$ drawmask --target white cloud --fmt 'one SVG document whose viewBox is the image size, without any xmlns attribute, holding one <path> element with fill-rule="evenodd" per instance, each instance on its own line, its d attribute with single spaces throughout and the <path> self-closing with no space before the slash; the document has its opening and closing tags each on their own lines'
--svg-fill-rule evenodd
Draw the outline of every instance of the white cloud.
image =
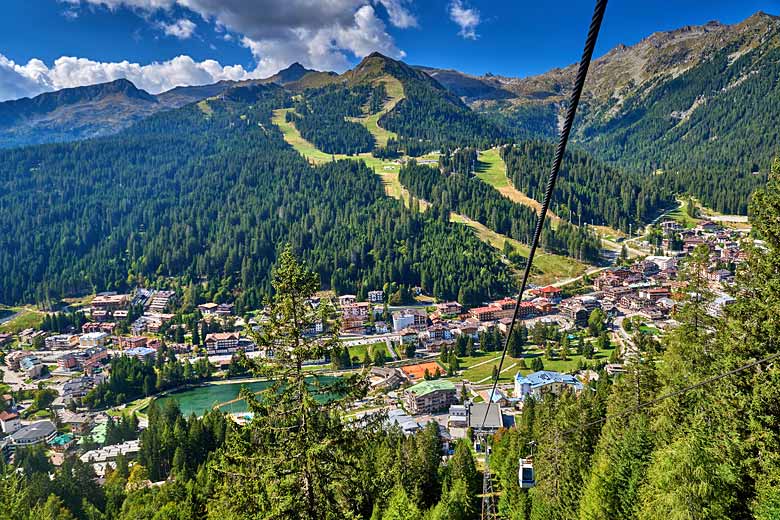
<svg viewBox="0 0 780 520">
<path fill-rule="evenodd" d="M 396 57 L 403 57 L 404 53 L 397 48 L 383 21 L 377 15 L 373 5 L 380 3 L 386 8 L 391 25 L 401 28 L 416 26 L 417 21 L 407 8 L 408 0 L 63 0 L 73 5 L 84 4 L 100 5 L 112 9 L 126 7 L 152 14 L 160 10 L 169 12 L 175 7 L 189 10 L 221 29 L 236 34 L 241 42 L 252 51 L 258 65 L 258 73 L 270 75 L 296 60 L 311 68 L 342 70 L 348 66 L 351 57 L 361 58 L 375 50 Z"/>
<path fill-rule="evenodd" d="M 399 28 L 418 27 L 418 22 L 414 15 L 407 9 L 406 5 L 407 1 L 405 0 L 377 0 L 386 9 L 391 24 Z"/>
<path fill-rule="evenodd" d="M 170 24 L 162 23 L 160 25 L 166 35 L 173 36 L 180 39 L 188 39 L 193 35 L 197 26 L 194 22 L 186 18 L 182 18 Z"/>
<path fill-rule="evenodd" d="M 476 32 L 476 28 L 480 23 L 480 13 L 477 9 L 468 7 L 460 0 L 453 0 L 449 6 L 449 13 L 451 20 L 457 24 L 460 28 L 459 35 L 464 38 L 469 39 L 476 40 L 478 36 Z"/>
<path fill-rule="evenodd" d="M 25 64 L 18 64 L 0 54 L 0 101 L 38 94 L 42 92 L 127 78 L 139 87 L 152 93 L 158 93 L 177 86 L 207 84 L 226 79 L 234 80 L 267 77 L 297 61 L 310 68 L 341 71 L 347 69 L 354 58 L 361 58 L 375 51 L 398 58 L 404 57 L 405 53 L 397 47 L 375 7 L 381 4 L 387 12 L 390 25 L 401 28 L 417 26 L 417 21 L 408 8 L 411 0 L 60 0 L 77 16 L 79 6 L 85 4 L 97 5 L 113 10 L 124 7 L 137 10 L 168 35 L 183 39 L 192 37 L 197 26 L 190 18 L 182 17 L 172 23 L 162 23 L 156 15 L 160 10 L 167 18 L 176 10 L 187 9 L 215 27 L 225 40 L 235 39 L 250 50 L 256 61 L 255 69 L 247 69 L 240 65 L 226 66 L 212 60 L 197 62 L 188 56 L 179 56 L 167 61 L 145 64 L 122 62 L 99 62 L 84 58 L 62 56 L 50 66 L 38 59 L 31 59 Z"/>
<path fill-rule="evenodd" d="M 50 68 L 39 59 L 30 60 L 26 65 L 18 65 L 0 53 L 0 101 L 27 96 L 31 97 L 43 92 L 78 86 L 107 82 L 122 78 L 128 79 L 138 87 L 154 94 L 168 90 L 177 86 L 208 84 L 223 80 L 240 80 L 258 77 L 256 71 L 248 71 L 240 65 L 224 66 L 214 60 L 194 61 L 190 56 L 179 56 L 167 61 L 143 65 L 126 61 L 118 62 L 97 62 L 83 58 L 69 57 L 59 57 Z"/>
</svg>

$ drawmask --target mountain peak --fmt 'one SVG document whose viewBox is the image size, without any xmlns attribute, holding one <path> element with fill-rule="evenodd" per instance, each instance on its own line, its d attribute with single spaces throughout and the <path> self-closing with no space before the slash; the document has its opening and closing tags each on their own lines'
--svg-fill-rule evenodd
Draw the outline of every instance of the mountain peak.
<svg viewBox="0 0 780 520">
<path fill-rule="evenodd" d="M 294 62 L 286 68 L 281 70 L 266 80 L 264 81 L 281 85 L 286 85 L 300 80 L 308 74 L 317 71 L 304 67 L 300 62 Z"/>
<path fill-rule="evenodd" d="M 373 52 L 363 58 L 359 64 L 353 69 L 344 75 L 350 82 L 357 83 L 367 81 L 371 81 L 382 76 L 388 75 L 400 80 L 413 78 L 422 79 L 421 76 L 428 77 L 423 73 L 414 69 L 405 63 L 401 61 L 393 59 L 378 52 Z"/>
</svg>

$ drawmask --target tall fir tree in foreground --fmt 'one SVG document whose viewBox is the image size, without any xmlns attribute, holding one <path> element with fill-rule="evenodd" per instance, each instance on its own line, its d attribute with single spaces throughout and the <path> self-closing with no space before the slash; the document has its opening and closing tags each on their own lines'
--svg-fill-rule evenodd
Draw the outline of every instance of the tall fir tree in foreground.
<svg viewBox="0 0 780 520">
<path fill-rule="evenodd" d="M 262 347 L 273 350 L 273 357 L 260 363 L 244 359 L 256 373 L 273 376 L 273 384 L 256 396 L 245 389 L 241 393 L 255 417 L 246 428 L 237 427 L 231 434 L 222 457 L 213 467 L 219 481 L 216 496 L 209 505 L 209 517 L 222 520 L 232 518 L 303 519 L 358 518 L 363 507 L 361 495 L 354 492 L 359 486 L 358 455 L 364 442 L 376 432 L 373 424 L 346 423 L 343 414 L 349 405 L 367 393 L 366 381 L 358 374 L 335 379 L 307 376 L 303 365 L 308 361 L 329 357 L 337 348 L 337 326 L 328 327 L 333 333 L 325 339 L 307 335 L 321 315 L 309 302 L 319 288 L 318 277 L 298 262 L 288 246 L 281 254 L 273 279 L 274 296 L 268 311 L 268 320 L 255 338 Z"/>
</svg>

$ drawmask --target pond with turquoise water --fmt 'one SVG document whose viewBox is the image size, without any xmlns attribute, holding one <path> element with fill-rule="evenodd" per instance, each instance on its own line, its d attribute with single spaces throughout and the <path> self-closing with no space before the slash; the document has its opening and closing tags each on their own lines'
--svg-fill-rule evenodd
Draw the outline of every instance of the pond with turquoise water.
<svg viewBox="0 0 780 520">
<path fill-rule="evenodd" d="M 241 382 L 222 384 L 211 384 L 167 395 L 158 399 L 156 404 L 163 406 L 167 401 L 176 400 L 182 412 L 186 417 L 193 413 L 199 416 L 218 405 L 223 412 L 230 413 L 240 413 L 248 411 L 248 406 L 246 402 L 238 399 L 241 388 L 245 386 L 254 393 L 260 392 L 268 387 L 272 383 L 269 381 L 257 381 L 253 382 Z M 337 379 L 329 376 L 317 376 L 321 384 L 326 384 Z"/>
</svg>

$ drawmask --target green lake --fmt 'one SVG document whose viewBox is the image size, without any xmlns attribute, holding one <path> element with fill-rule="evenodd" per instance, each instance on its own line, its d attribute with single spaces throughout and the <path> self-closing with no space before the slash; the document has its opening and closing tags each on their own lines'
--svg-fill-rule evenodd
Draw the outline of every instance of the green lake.
<svg viewBox="0 0 780 520">
<path fill-rule="evenodd" d="M 237 399 L 241 388 L 245 386 L 254 392 L 261 392 L 271 383 L 267 382 L 252 382 L 248 383 L 216 384 L 204 386 L 168 395 L 158 399 L 158 404 L 162 405 L 169 400 L 177 400 L 180 408 L 185 417 L 191 414 L 201 415 L 216 405 Z M 222 411 L 229 413 L 240 413 L 248 410 L 246 402 L 242 400 L 222 406 Z"/>
<path fill-rule="evenodd" d="M 260 381 L 260 382 L 217 384 L 208 385 L 167 395 L 158 399 L 158 405 L 163 405 L 166 401 L 177 400 L 182 413 L 187 416 L 193 413 L 200 416 L 215 406 L 224 403 L 237 399 L 241 389 L 244 385 L 251 391 L 257 393 L 267 388 L 272 383 L 268 381 Z M 248 404 L 243 400 L 225 404 L 220 407 L 223 412 L 230 413 L 240 413 L 248 411 Z M 337 379 L 330 376 L 316 376 L 320 383 L 325 385 Z M 334 394 L 321 394 L 321 398 L 326 399 L 333 398 Z"/>
</svg>

